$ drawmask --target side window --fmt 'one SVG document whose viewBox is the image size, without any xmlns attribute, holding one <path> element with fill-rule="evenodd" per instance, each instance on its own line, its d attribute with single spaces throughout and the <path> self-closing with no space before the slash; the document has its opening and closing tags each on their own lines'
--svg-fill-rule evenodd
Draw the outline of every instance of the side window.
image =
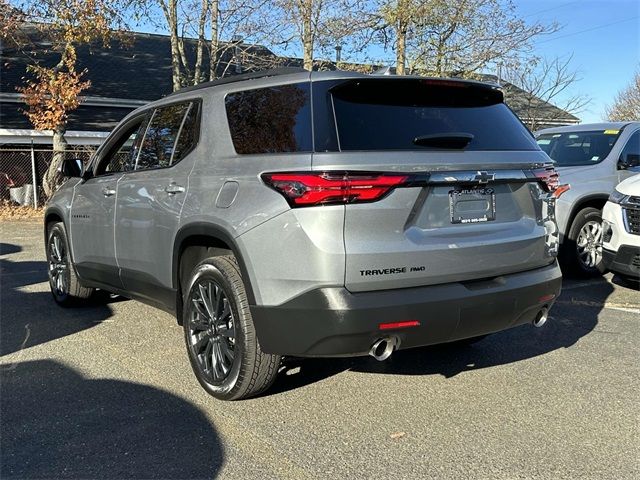
<svg viewBox="0 0 640 480">
<path fill-rule="evenodd" d="M 197 144 L 199 137 L 199 130 L 200 126 L 199 121 L 199 103 L 191 103 L 188 110 L 182 125 L 180 132 L 173 155 L 173 158 L 171 164 L 175 164 L 184 158 Z"/>
<path fill-rule="evenodd" d="M 226 97 L 225 105 L 231 136 L 237 154 L 252 154 L 298 152 L 308 152 L 312 150 L 310 94 L 310 83 L 303 83 L 229 93 Z"/>
<path fill-rule="evenodd" d="M 172 163 L 172 158 L 178 135 L 185 119 L 185 115 L 190 109 L 191 103 L 181 103 L 158 108 L 154 112 L 144 137 L 136 165 L 136 170 L 169 167 Z"/>
<path fill-rule="evenodd" d="M 640 156 L 640 130 L 638 130 L 632 134 L 622 151 L 621 156 L 623 157 L 629 154 L 637 156 Z"/>
<path fill-rule="evenodd" d="M 100 162 L 97 169 L 96 175 L 107 174 L 133 170 L 139 148 L 140 139 L 146 127 L 148 121 L 148 117 L 142 117 L 123 131 L 114 144 Z"/>
</svg>

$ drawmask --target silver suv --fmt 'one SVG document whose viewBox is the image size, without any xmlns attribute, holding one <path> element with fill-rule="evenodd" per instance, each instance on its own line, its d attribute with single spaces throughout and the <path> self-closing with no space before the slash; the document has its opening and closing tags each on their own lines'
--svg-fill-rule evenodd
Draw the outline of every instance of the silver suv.
<svg viewBox="0 0 640 480">
<path fill-rule="evenodd" d="M 62 166 L 69 179 L 47 206 L 45 224 L 51 288 L 55 301 L 66 306 L 89 296 L 95 287 L 136 299 L 173 313 L 183 326 L 188 354 L 197 379 L 210 394 L 222 399 L 238 399 L 264 392 L 274 380 L 282 356 L 354 356 L 370 354 L 381 361 L 397 349 L 463 340 L 469 341 L 492 332 L 527 323 L 541 326 L 561 288 L 553 194 L 558 178 L 532 136 L 505 105 L 499 87 L 468 81 L 399 77 L 377 77 L 352 73 L 275 71 L 224 79 L 182 90 L 129 114 L 106 140 L 82 173 L 72 160 Z"/>
<path fill-rule="evenodd" d="M 584 276 L 599 275 L 605 270 L 602 253 L 602 209 L 617 184 L 640 170 L 640 122 L 609 122 L 597 124 L 586 124 L 546 129 L 536 133 L 538 144 L 553 160 L 559 175 L 559 184 L 570 184 L 570 190 L 564 192 L 564 186 L 556 191 L 556 213 L 560 236 L 560 259 L 564 271 Z"/>
</svg>

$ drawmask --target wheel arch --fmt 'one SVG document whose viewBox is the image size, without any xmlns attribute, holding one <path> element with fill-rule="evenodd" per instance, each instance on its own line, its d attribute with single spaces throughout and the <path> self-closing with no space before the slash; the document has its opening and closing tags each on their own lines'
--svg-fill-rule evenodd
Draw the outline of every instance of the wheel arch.
<svg viewBox="0 0 640 480">
<path fill-rule="evenodd" d="M 172 285 L 176 292 L 176 316 L 179 324 L 182 324 L 182 278 L 198 263 L 208 257 L 220 255 L 233 254 L 237 261 L 245 286 L 248 301 L 250 305 L 255 305 L 255 297 L 244 259 L 234 238 L 218 226 L 202 222 L 185 225 L 177 233 L 174 243 L 172 261 Z"/>
<path fill-rule="evenodd" d="M 64 222 L 64 218 L 62 212 L 56 208 L 50 207 L 45 211 L 44 222 L 44 233 L 45 245 L 48 239 L 48 230 L 51 223 Z"/>
<path fill-rule="evenodd" d="M 567 237 L 573 225 L 576 215 L 582 210 L 589 207 L 595 208 L 599 210 L 602 210 L 608 199 L 608 195 L 604 194 L 590 194 L 592 195 L 587 195 L 574 202 L 567 221 L 564 238 Z"/>
</svg>

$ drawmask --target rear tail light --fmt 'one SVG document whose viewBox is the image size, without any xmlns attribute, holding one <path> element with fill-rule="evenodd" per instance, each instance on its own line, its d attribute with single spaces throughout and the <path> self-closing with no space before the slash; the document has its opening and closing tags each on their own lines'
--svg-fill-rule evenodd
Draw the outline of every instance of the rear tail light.
<svg viewBox="0 0 640 480">
<path fill-rule="evenodd" d="M 539 180 L 544 190 L 552 194 L 553 197 L 558 198 L 564 193 L 570 190 L 570 184 L 559 185 L 559 177 L 554 167 L 547 167 L 540 169 L 534 170 L 534 174 Z"/>
<path fill-rule="evenodd" d="M 552 193 L 558 188 L 559 184 L 559 178 L 557 173 L 554 167 L 548 167 L 544 168 L 533 170 L 534 175 L 538 178 L 539 182 L 545 191 Z"/>
<path fill-rule="evenodd" d="M 394 188 L 400 186 L 409 179 L 409 175 L 399 175 L 364 172 L 305 172 L 303 173 L 273 173 L 263 174 L 262 178 L 265 183 L 283 195 L 292 207 L 371 202 L 380 200 Z"/>
</svg>

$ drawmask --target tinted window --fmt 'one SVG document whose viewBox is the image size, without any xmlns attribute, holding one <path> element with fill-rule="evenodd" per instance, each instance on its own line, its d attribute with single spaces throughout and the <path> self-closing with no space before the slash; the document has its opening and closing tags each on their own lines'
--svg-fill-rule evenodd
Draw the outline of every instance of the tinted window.
<svg viewBox="0 0 640 480">
<path fill-rule="evenodd" d="M 555 161 L 558 166 L 570 166 L 589 165 L 599 163 L 608 155 L 619 136 L 619 130 L 615 129 L 606 130 L 575 132 L 551 133 L 539 135 L 537 141 L 540 148 L 544 151 Z"/>
<path fill-rule="evenodd" d="M 120 134 L 118 139 L 105 156 L 103 160 L 98 167 L 97 174 L 115 173 L 123 171 L 133 170 L 139 147 L 140 139 L 146 126 L 148 119 L 146 116 L 137 121 Z"/>
<path fill-rule="evenodd" d="M 144 137 L 136 165 L 136 170 L 167 167 L 171 165 L 172 156 L 177 137 L 184 118 L 190 105 L 189 103 L 182 103 L 159 108 L 155 110 Z"/>
<path fill-rule="evenodd" d="M 640 130 L 635 132 L 634 132 L 627 142 L 621 153 L 622 157 L 629 155 L 640 156 Z"/>
<path fill-rule="evenodd" d="M 197 144 L 199 135 L 199 103 L 191 103 L 183 122 L 173 156 L 172 165 L 183 159 Z"/>
<path fill-rule="evenodd" d="M 466 146 L 466 150 L 537 150 L 535 142 L 529 132 L 502 101 L 502 95 L 500 91 L 479 85 L 454 82 L 445 82 L 429 80 L 383 79 L 370 79 L 345 82 L 331 89 L 338 133 L 339 149 L 343 150 L 427 150 L 435 147 L 417 145 L 413 142 L 417 137 L 458 133 L 474 135 L 472 141 Z"/>
<path fill-rule="evenodd" d="M 234 147 L 238 154 L 248 154 L 298 152 L 312 151 L 309 83 L 288 85 L 238 92 L 226 95 L 226 111 Z"/>
</svg>

